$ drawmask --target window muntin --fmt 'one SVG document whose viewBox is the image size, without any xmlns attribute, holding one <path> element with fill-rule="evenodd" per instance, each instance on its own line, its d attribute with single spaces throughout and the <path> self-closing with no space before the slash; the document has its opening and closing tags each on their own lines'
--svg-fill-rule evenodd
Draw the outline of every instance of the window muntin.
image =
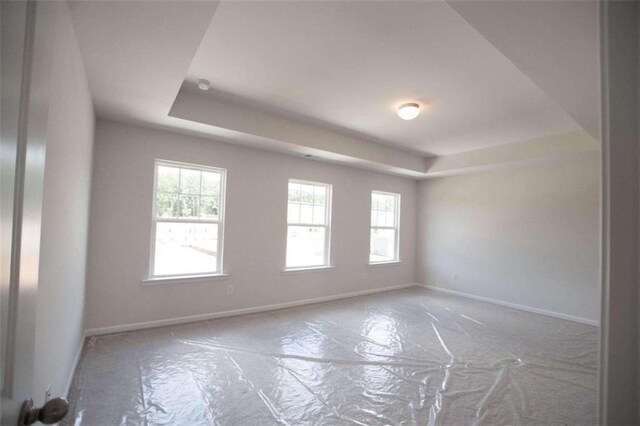
<svg viewBox="0 0 640 426">
<path fill-rule="evenodd" d="M 370 254 L 369 263 L 375 263 L 399 261 L 399 223 L 400 201 L 400 194 L 390 193 L 378 191 L 372 191 L 371 198 L 371 221 L 370 244 Z"/>
<path fill-rule="evenodd" d="M 331 185 L 297 180 L 289 180 L 288 191 L 287 224 L 288 224 L 287 237 L 286 269 L 299 269 L 329 266 L 330 232 L 331 197 Z"/>
<path fill-rule="evenodd" d="M 152 245 L 150 264 L 150 277 L 163 277 L 217 274 L 222 272 L 223 224 L 225 177 L 225 170 L 216 168 L 164 161 L 156 161 L 153 216 Z"/>
</svg>

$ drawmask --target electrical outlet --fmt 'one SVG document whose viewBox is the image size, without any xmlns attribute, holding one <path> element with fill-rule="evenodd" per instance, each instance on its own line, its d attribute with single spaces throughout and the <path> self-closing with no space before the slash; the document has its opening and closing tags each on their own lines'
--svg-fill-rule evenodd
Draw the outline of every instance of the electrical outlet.
<svg viewBox="0 0 640 426">
<path fill-rule="evenodd" d="M 228 285 L 227 286 L 227 295 L 232 295 L 234 292 L 234 285 L 230 284 Z"/>
<path fill-rule="evenodd" d="M 453 273 L 452 276 L 454 281 L 457 281 L 458 277 L 458 274 L 457 273 Z"/>
</svg>

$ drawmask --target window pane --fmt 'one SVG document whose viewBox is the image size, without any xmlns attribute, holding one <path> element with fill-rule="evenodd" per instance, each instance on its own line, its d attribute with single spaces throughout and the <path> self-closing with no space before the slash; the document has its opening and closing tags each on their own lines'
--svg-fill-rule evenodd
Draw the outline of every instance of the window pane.
<svg viewBox="0 0 640 426">
<path fill-rule="evenodd" d="M 371 226 L 378 226 L 378 210 L 372 210 L 371 213 Z"/>
<path fill-rule="evenodd" d="M 219 195 L 221 177 L 220 173 L 208 172 L 203 172 L 201 177 L 202 181 L 201 188 L 201 194 L 207 196 L 211 196 L 218 199 Z"/>
<path fill-rule="evenodd" d="M 313 204 L 318 205 L 324 206 L 326 201 L 326 197 L 327 187 L 321 186 L 315 186 L 314 189 L 314 199 Z"/>
<path fill-rule="evenodd" d="M 313 206 L 310 204 L 302 204 L 300 210 L 300 223 L 311 224 L 313 221 Z"/>
<path fill-rule="evenodd" d="M 325 265 L 325 227 L 313 227 L 289 226 L 287 240 L 287 258 L 286 263 L 287 267 L 321 266 Z"/>
<path fill-rule="evenodd" d="M 222 231 L 221 224 L 203 222 L 214 220 L 220 220 L 223 214 L 220 203 L 224 195 L 223 190 L 224 171 L 209 170 L 195 166 L 165 165 L 158 161 L 155 194 L 155 203 L 156 219 L 161 219 L 166 221 L 155 223 L 155 233 L 153 251 L 153 270 L 149 272 L 151 276 L 186 275 L 218 272 L 218 260 L 221 254 L 217 254 L 219 235 Z M 189 223 L 178 221 L 178 219 L 189 219 Z"/>
<path fill-rule="evenodd" d="M 155 257 L 153 275 L 172 275 L 206 273 L 217 272 L 217 254 L 218 224 L 168 223 L 162 222 L 156 225 Z"/>
<path fill-rule="evenodd" d="M 200 197 L 200 217 L 202 218 L 213 219 L 217 220 L 219 217 L 219 209 L 218 202 L 217 198 L 212 197 L 208 197 L 202 196 L 204 197 Z"/>
<path fill-rule="evenodd" d="M 396 260 L 395 239 L 395 230 L 391 229 L 371 229 L 370 250 L 370 262 L 392 261 Z"/>
<path fill-rule="evenodd" d="M 396 213 L 397 213 L 394 208 L 394 211 L 390 212 L 389 215 L 389 226 L 392 226 L 397 227 L 397 222 Z"/>
<path fill-rule="evenodd" d="M 314 185 L 302 184 L 300 185 L 301 191 L 301 200 L 304 204 L 305 203 L 313 204 L 314 200 Z"/>
<path fill-rule="evenodd" d="M 179 197 L 180 196 L 166 193 L 158 193 L 156 197 L 156 216 L 160 218 L 172 218 L 179 217 Z"/>
<path fill-rule="evenodd" d="M 187 218 L 198 218 L 198 211 L 199 197 L 195 196 L 184 195 L 180 195 L 178 205 L 178 217 Z"/>
<path fill-rule="evenodd" d="M 296 203 L 288 203 L 288 210 L 287 217 L 288 223 L 299 223 L 300 221 L 300 204 Z"/>
<path fill-rule="evenodd" d="M 379 210 L 378 213 L 378 226 L 386 226 L 386 212 L 383 210 Z"/>
<path fill-rule="evenodd" d="M 388 211 L 392 211 L 393 207 L 393 197 L 389 196 L 384 196 L 384 205 L 383 209 L 388 212 Z"/>
<path fill-rule="evenodd" d="M 156 214 L 158 218 L 198 218 L 199 200 L 197 196 L 183 195 L 176 195 L 165 193 L 158 193 L 156 197 Z M 211 205 L 208 205 L 209 210 L 205 210 L 205 215 L 211 211 Z M 207 201 L 211 200 L 210 196 Z M 215 209 L 217 213 L 217 205 Z"/>
<path fill-rule="evenodd" d="M 295 202 L 300 202 L 301 198 L 301 185 L 297 183 L 289 183 L 288 188 L 288 201 Z"/>
<path fill-rule="evenodd" d="M 180 194 L 200 194 L 200 184 L 201 172 L 196 170 L 186 169 L 180 169 L 181 174 L 180 181 Z"/>
<path fill-rule="evenodd" d="M 287 267 L 293 268 L 297 267 L 322 266 L 326 264 L 325 255 L 326 240 L 329 234 L 329 230 L 323 226 L 313 226 L 317 225 L 327 225 L 329 221 L 327 215 L 327 207 L 329 194 L 329 187 L 323 184 L 303 183 L 290 181 L 288 187 L 288 210 L 287 219 L 289 224 L 287 239 Z M 302 226 L 303 223 L 310 226 Z"/>
<path fill-rule="evenodd" d="M 180 169 L 172 167 L 162 166 L 158 166 L 157 185 L 157 192 L 167 192 L 176 193 L 178 192 L 179 180 Z"/>
<path fill-rule="evenodd" d="M 313 208 L 313 224 L 317 224 L 322 225 L 326 224 L 325 217 L 326 209 L 324 205 L 314 205 Z"/>
</svg>

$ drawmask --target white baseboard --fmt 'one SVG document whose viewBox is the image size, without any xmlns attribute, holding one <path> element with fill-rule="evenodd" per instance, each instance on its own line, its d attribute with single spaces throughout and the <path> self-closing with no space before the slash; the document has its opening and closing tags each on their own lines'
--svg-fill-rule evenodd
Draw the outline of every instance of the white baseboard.
<svg viewBox="0 0 640 426">
<path fill-rule="evenodd" d="M 71 371 L 69 372 L 69 376 L 64 389 L 64 397 L 69 399 L 69 395 L 75 374 L 77 368 L 79 363 L 87 336 L 86 331 L 80 341 L 80 342 L 75 355 Z"/>
<path fill-rule="evenodd" d="M 127 324 L 97 328 L 89 329 L 85 332 L 86 337 L 93 336 L 125 332 L 144 329 L 188 323 L 225 317 L 264 312 L 300 306 L 368 295 L 402 289 L 421 285 L 417 283 L 407 283 L 398 285 L 327 296 L 290 302 L 253 307 L 219 312 L 174 318 L 145 322 Z"/>
<path fill-rule="evenodd" d="M 417 285 L 426 289 L 439 292 L 467 298 L 506 307 L 543 315 L 562 319 L 584 324 L 595 326 L 599 326 L 599 321 L 589 319 L 571 315 L 528 306 L 490 298 L 488 297 L 476 295 L 464 292 L 437 287 L 424 284 L 417 284 Z"/>
</svg>

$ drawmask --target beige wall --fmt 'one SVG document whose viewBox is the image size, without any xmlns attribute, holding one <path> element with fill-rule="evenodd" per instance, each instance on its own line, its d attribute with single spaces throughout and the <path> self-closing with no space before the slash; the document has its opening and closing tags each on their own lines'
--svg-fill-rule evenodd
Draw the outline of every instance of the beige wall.
<svg viewBox="0 0 640 426">
<path fill-rule="evenodd" d="M 85 264 L 87 245 L 94 122 L 93 107 L 88 84 L 66 2 L 60 2 L 57 6 L 56 38 L 54 43 L 51 72 L 49 116 L 48 121 L 39 278 L 34 377 L 34 399 L 38 404 L 43 403 L 46 389 L 50 384 L 53 396 L 64 396 L 83 337 L 84 327 Z"/>
<path fill-rule="evenodd" d="M 599 320 L 600 286 L 599 258 L 600 180 L 599 153 L 595 152 L 570 159 L 542 165 L 534 165 L 504 170 L 441 178 L 422 181 L 419 185 L 417 278 L 420 283 L 595 321 Z"/>
<path fill-rule="evenodd" d="M 162 131 L 98 120 L 96 136 L 86 310 L 86 325 L 89 329 L 183 317 L 340 294 L 414 282 L 415 268 L 416 181 L 327 163 L 284 155 Z M 153 197 L 153 168 L 155 158 L 227 168 L 227 178 L 224 271 L 230 275 L 228 279 L 142 286 L 141 281 L 148 273 L 151 231 L 151 212 Z M 294 178 L 333 184 L 331 259 L 335 270 L 282 274 L 285 261 L 287 180 Z M 402 193 L 400 265 L 368 266 L 369 238 L 370 193 L 373 189 Z M 234 294 L 227 295 L 228 285 L 234 285 Z"/>
</svg>

